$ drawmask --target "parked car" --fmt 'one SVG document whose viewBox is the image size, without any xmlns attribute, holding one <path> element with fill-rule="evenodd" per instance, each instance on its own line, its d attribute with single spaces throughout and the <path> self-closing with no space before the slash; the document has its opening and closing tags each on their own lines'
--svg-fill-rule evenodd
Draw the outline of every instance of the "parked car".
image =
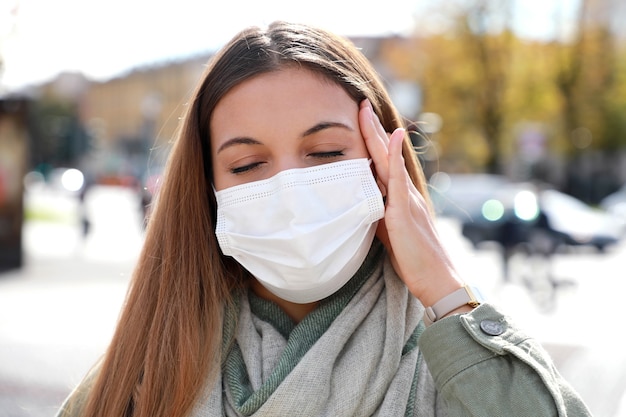
<svg viewBox="0 0 626 417">
<path fill-rule="evenodd" d="M 431 194 L 436 213 L 442 216 L 454 217 L 460 221 L 463 235 L 475 246 L 488 242 L 497 242 L 505 248 L 511 248 L 523 243 L 536 244 L 540 235 L 543 251 L 553 250 L 560 245 L 576 246 L 585 245 L 602 250 L 620 240 L 622 225 L 614 216 L 602 210 L 592 208 L 579 200 L 553 189 L 540 189 L 533 184 L 512 182 L 502 176 L 482 174 L 455 174 L 431 179 Z"/>
<path fill-rule="evenodd" d="M 615 215 L 598 208 L 594 208 L 571 196 L 552 189 L 542 190 L 540 196 L 540 205 L 548 219 L 549 227 L 557 240 L 561 243 L 574 246 L 587 245 L 593 246 L 600 250 L 617 243 L 623 237 L 624 225 Z"/>
<path fill-rule="evenodd" d="M 626 229 L 626 183 L 620 189 L 611 194 L 610 194 L 600 201 L 600 207 L 610 213 L 618 217 L 623 223 Z"/>
<path fill-rule="evenodd" d="M 483 204 L 494 196 L 494 191 L 501 191 L 509 187 L 510 183 L 504 176 L 485 174 L 450 174 L 439 172 L 432 176 L 429 186 L 430 194 L 436 213 L 443 216 L 456 218 L 462 221 L 482 220 L 481 212 Z"/>
</svg>

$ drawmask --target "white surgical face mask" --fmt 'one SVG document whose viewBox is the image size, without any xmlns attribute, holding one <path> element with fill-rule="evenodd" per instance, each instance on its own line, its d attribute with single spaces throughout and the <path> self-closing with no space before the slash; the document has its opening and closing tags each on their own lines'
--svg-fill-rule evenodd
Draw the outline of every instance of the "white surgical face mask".
<svg viewBox="0 0 626 417">
<path fill-rule="evenodd" d="M 375 234 L 377 221 L 384 216 L 383 199 L 372 173 L 369 159 L 353 159 L 309 168 L 285 170 L 268 179 L 231 187 L 217 192 L 217 216 L 216 235 L 223 254 L 233 257 L 270 291 L 284 300 L 299 303 L 313 302 L 329 296 L 340 288 L 355 274 L 367 255 Z"/>
</svg>

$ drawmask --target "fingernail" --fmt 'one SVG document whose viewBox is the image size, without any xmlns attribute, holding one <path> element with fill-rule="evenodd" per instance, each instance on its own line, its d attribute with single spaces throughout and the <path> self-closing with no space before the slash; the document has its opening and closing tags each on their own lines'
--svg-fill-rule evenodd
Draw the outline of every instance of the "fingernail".
<svg viewBox="0 0 626 417">
<path fill-rule="evenodd" d="M 398 128 L 396 128 L 393 133 L 394 134 L 402 138 L 404 138 L 406 131 L 404 128 L 400 127 Z"/>
</svg>

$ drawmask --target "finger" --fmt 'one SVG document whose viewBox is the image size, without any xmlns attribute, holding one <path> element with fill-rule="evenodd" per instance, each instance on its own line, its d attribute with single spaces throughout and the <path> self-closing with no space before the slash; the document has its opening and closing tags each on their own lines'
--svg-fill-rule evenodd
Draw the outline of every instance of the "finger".
<svg viewBox="0 0 626 417">
<path fill-rule="evenodd" d="M 427 205 L 424 198 L 414 185 L 406 169 L 403 153 L 403 146 L 406 139 L 406 131 L 399 128 L 389 135 L 390 139 L 389 151 L 390 171 L 390 176 L 389 181 L 395 183 L 397 191 L 395 194 L 406 198 L 404 203 L 409 205 L 411 209 L 411 214 L 422 216 Z M 409 204 L 411 200 L 417 204 Z M 393 150 L 391 143 L 393 139 Z"/>
<path fill-rule="evenodd" d="M 404 140 L 405 132 L 404 128 L 398 128 L 389 136 L 389 178 L 387 187 L 392 204 L 402 207 L 408 207 L 408 200 L 410 192 L 410 187 L 408 174 L 405 167 L 405 163 L 402 154 L 402 145 Z"/>
<path fill-rule="evenodd" d="M 390 133 L 386 132 L 386 131 L 382 125 L 378 116 L 374 110 L 372 105 L 370 101 L 368 99 L 367 103 L 372 112 L 374 124 L 377 133 L 388 148 L 389 143 L 389 139 Z"/>
<path fill-rule="evenodd" d="M 386 185 L 388 178 L 388 141 L 387 136 L 374 113 L 368 99 L 361 102 L 359 113 L 359 121 L 360 127 L 366 146 L 374 164 L 378 178 Z M 381 129 L 384 134 L 379 133 Z M 377 126 L 380 126 L 380 130 Z"/>
</svg>

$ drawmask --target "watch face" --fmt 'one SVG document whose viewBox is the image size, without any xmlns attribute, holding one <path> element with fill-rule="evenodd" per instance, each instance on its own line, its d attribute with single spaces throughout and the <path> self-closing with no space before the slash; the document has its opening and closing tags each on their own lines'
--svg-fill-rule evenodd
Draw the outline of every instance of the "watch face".
<svg viewBox="0 0 626 417">
<path fill-rule="evenodd" d="M 464 287 L 470 299 L 468 302 L 469 306 L 476 307 L 485 301 L 485 300 L 479 288 L 472 286 L 466 286 Z"/>
</svg>

